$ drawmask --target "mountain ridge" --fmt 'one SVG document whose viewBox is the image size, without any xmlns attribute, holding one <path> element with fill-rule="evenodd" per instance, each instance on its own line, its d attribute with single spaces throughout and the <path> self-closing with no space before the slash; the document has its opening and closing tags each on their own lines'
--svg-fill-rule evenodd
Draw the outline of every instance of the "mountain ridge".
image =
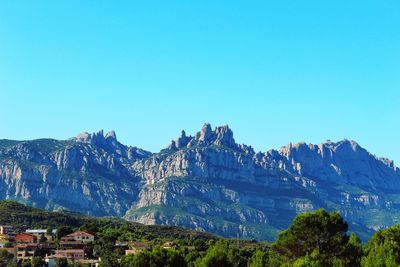
<svg viewBox="0 0 400 267">
<path fill-rule="evenodd" d="M 400 189 L 400 171 L 391 160 L 374 156 L 354 141 L 345 139 L 337 142 L 328 141 L 320 144 L 291 143 L 278 149 L 271 149 L 265 152 L 255 152 L 251 146 L 236 143 L 232 130 L 227 125 L 211 128 L 211 124 L 204 124 L 201 130 L 191 137 L 184 131 L 164 149 L 156 154 L 136 147 L 127 146 L 119 142 L 114 131 L 104 134 L 103 130 L 91 134 L 85 132 L 67 140 L 43 139 L 28 141 L 0 140 L 0 199 L 10 199 L 50 210 L 67 209 L 98 216 L 115 216 L 147 224 L 163 224 L 183 226 L 195 229 L 209 231 L 220 235 L 272 240 L 278 231 L 285 228 L 297 213 L 322 207 L 339 210 L 350 223 L 350 228 L 366 237 L 376 230 L 400 222 L 400 199 L 396 195 Z"/>
</svg>

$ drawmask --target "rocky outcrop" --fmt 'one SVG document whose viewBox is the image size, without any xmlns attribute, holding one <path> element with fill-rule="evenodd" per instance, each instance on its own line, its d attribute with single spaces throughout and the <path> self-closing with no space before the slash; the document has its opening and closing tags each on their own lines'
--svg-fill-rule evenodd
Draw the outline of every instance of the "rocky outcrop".
<svg viewBox="0 0 400 267">
<path fill-rule="evenodd" d="M 340 211 L 350 223 L 350 228 L 366 238 L 372 231 L 400 222 L 400 205 L 397 195 L 400 190 L 400 171 L 390 160 L 379 158 L 371 154 L 354 141 L 344 140 L 337 142 L 328 141 L 318 145 L 302 143 L 290 144 L 280 149 L 256 153 L 251 146 L 236 143 L 231 129 L 227 125 L 212 129 L 210 124 L 205 124 L 199 132 L 190 137 L 184 130 L 166 149 L 154 154 L 138 148 L 125 146 L 118 141 L 115 132 L 82 133 L 75 137 L 65 141 L 46 139 L 27 141 L 0 140 L 0 199 L 11 199 L 52 210 L 67 209 L 100 216 L 118 216 L 130 220 L 148 224 L 163 224 L 183 226 L 229 236 L 263 239 L 273 239 L 278 231 L 288 226 L 295 214 L 323 207 Z"/>
<path fill-rule="evenodd" d="M 75 137 L 70 140 L 80 143 L 84 143 L 92 145 L 93 147 L 97 147 L 102 149 L 108 152 L 122 157 L 130 161 L 149 157 L 153 153 L 134 147 L 128 147 L 124 145 L 117 141 L 117 139 L 115 131 L 111 131 L 104 135 L 103 130 L 98 131 L 100 132 L 90 134 L 85 132 L 79 134 Z"/>
<path fill-rule="evenodd" d="M 147 157 L 152 154 L 146 151 L 122 145 L 117 141 L 115 133 L 111 132 L 104 136 L 102 131 L 92 134 L 80 134 L 75 138 L 68 141 L 61 141 L 45 139 L 31 141 L 17 142 L 12 146 L 5 146 L 10 142 L 6 140 L 0 141 L 0 195 L 2 199 L 12 199 L 39 207 L 53 210 L 66 209 L 101 216 L 109 215 L 122 217 L 130 205 L 137 197 L 140 188 L 137 186 L 140 182 L 129 170 L 129 165 L 132 161 Z"/>
<path fill-rule="evenodd" d="M 344 140 L 336 143 L 329 141 L 322 144 L 316 145 L 300 143 L 294 145 L 290 144 L 280 150 L 280 154 L 289 162 L 291 166 L 284 166 L 300 175 L 330 181 L 356 185 L 368 189 L 393 190 L 391 189 L 400 190 L 400 170 L 394 166 L 393 162 L 378 158 L 371 154 L 354 141 Z"/>
</svg>

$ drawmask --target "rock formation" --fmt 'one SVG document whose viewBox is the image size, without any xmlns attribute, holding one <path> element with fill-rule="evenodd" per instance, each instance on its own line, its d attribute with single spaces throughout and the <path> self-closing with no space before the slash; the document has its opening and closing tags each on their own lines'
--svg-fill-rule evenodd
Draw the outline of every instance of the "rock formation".
<svg viewBox="0 0 400 267">
<path fill-rule="evenodd" d="M 0 140 L 0 199 L 11 199 L 50 210 L 66 209 L 99 216 L 116 216 L 143 223 L 177 225 L 224 235 L 270 240 L 275 238 L 277 231 L 286 228 L 297 213 L 322 207 L 337 210 L 349 221 L 350 228 L 366 239 L 372 231 L 400 222 L 400 208 L 397 195 L 400 191 L 400 170 L 388 159 L 377 158 L 353 141 L 343 140 L 335 143 L 330 141 L 317 145 L 302 143 L 290 144 L 280 149 L 257 153 L 249 146 L 236 143 L 231 129 L 227 126 L 217 127 L 213 130 L 210 124 L 205 124 L 200 131 L 193 136 L 187 136 L 185 131 L 165 149 L 158 153 L 153 153 L 134 147 L 129 147 L 118 142 L 115 132 L 80 133 L 77 137 L 62 141 L 47 139 L 28 141 Z"/>
</svg>

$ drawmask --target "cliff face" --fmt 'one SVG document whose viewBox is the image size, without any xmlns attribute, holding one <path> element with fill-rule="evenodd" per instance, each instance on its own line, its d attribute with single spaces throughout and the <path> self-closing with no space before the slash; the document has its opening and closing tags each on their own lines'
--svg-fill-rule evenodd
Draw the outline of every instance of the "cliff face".
<svg viewBox="0 0 400 267">
<path fill-rule="evenodd" d="M 138 185 L 139 181 L 128 169 L 130 163 L 138 159 L 148 157 L 151 153 L 138 149 L 124 146 L 108 135 L 104 137 L 102 132 L 92 135 L 82 134 L 76 138 L 66 141 L 60 141 L 49 139 L 45 139 L 30 141 L 0 141 L 0 199 L 11 199 L 50 210 L 67 209 L 89 214 L 102 216 L 107 215 L 122 216 L 131 202 L 135 200 L 140 189 Z"/>
<path fill-rule="evenodd" d="M 212 232 L 223 235 L 262 239 L 273 239 L 278 231 L 288 226 L 296 213 L 307 211 L 322 207 L 339 210 L 349 222 L 351 229 L 366 237 L 372 230 L 399 223 L 400 207 L 397 195 L 400 190 L 400 172 L 391 161 L 375 157 L 353 141 L 345 140 L 335 143 L 329 141 L 318 145 L 299 143 L 262 153 L 257 153 L 249 146 L 237 144 L 228 126 L 217 127 L 213 130 L 208 123 L 196 135 L 188 136 L 184 132 L 164 150 L 155 154 L 119 143 L 114 132 L 104 135 L 102 131 L 93 134 L 83 133 L 67 141 L 45 139 L 30 141 L 0 141 L 0 199 L 11 199 L 49 209 L 67 209 L 95 215 L 112 215 L 147 224 L 163 224 L 183 226 Z"/>
</svg>

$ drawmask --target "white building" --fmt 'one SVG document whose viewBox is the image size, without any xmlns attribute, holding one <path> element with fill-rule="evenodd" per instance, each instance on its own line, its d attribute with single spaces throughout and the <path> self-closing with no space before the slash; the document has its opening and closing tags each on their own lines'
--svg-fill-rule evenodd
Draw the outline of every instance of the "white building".
<svg viewBox="0 0 400 267">
<path fill-rule="evenodd" d="M 71 238 L 72 238 L 76 241 L 80 241 L 86 243 L 95 241 L 94 240 L 94 235 L 88 233 L 83 231 L 77 231 L 73 233 L 66 236 L 66 237 Z"/>
</svg>

